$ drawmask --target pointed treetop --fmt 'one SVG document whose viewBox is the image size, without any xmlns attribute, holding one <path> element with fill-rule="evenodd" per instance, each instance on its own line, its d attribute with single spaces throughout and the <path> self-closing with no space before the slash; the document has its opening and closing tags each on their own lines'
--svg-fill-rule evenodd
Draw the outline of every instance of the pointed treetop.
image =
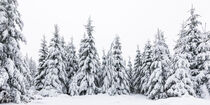
<svg viewBox="0 0 210 105">
<path fill-rule="evenodd" d="M 164 42 L 164 38 L 163 31 L 162 31 L 159 29 L 158 28 L 155 41 L 156 43 L 163 40 Z"/>
<path fill-rule="evenodd" d="M 139 45 L 137 45 L 137 50 L 139 50 Z"/>
<path fill-rule="evenodd" d="M 195 9 L 193 6 L 193 3 L 190 10 L 190 14 L 193 15 L 194 15 Z"/>
<path fill-rule="evenodd" d="M 92 21 L 90 16 L 88 19 L 88 22 L 86 26 L 85 24 L 85 27 L 87 31 L 87 33 L 89 37 L 92 36 L 92 33 L 94 26 L 92 26 Z"/>
<path fill-rule="evenodd" d="M 70 38 L 70 43 L 73 44 L 73 37 Z"/>
<path fill-rule="evenodd" d="M 44 38 L 41 40 L 46 41 L 46 36 L 45 35 L 41 36 Z"/>
<path fill-rule="evenodd" d="M 118 41 L 119 41 L 120 38 L 118 34 L 116 34 L 115 40 Z"/>
<path fill-rule="evenodd" d="M 59 29 L 57 24 L 56 23 L 54 26 L 56 33 Z"/>
</svg>

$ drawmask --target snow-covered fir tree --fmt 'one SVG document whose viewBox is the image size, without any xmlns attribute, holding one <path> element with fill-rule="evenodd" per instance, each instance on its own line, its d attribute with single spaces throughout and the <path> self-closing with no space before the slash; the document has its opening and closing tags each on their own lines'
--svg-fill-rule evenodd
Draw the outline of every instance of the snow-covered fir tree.
<svg viewBox="0 0 210 105">
<path fill-rule="evenodd" d="M 0 3 L 0 20 L 1 18 L 0 25 L 1 23 L 0 30 L 0 75 L 0 92 L 1 96 L 0 99 L 0 103 L 7 102 L 12 102 L 19 103 L 22 101 L 27 101 L 29 100 L 27 96 L 28 90 L 27 88 L 28 84 L 26 77 L 30 76 L 30 75 L 27 71 L 29 70 L 24 62 L 24 58 L 22 58 L 20 50 L 20 42 L 26 42 L 22 33 L 23 23 L 20 17 L 20 14 L 17 8 L 18 4 L 17 0 L 1 0 Z"/>
<path fill-rule="evenodd" d="M 193 87 L 193 82 L 191 81 L 190 68 L 189 69 L 190 65 L 188 59 L 188 55 L 181 50 L 185 49 L 183 47 L 185 46 L 185 42 L 183 38 L 185 35 L 187 31 L 185 29 L 185 23 L 183 23 L 182 26 L 182 28 L 179 34 L 179 39 L 177 41 L 174 49 L 175 53 L 173 60 L 173 65 L 172 67 L 173 71 L 168 79 L 167 79 L 165 87 L 166 88 L 166 92 L 168 97 L 176 97 L 181 96 L 186 94 L 191 95 L 195 95 L 195 93 Z"/>
<path fill-rule="evenodd" d="M 106 66 L 107 64 L 106 69 L 106 71 L 103 71 L 103 77 L 104 77 L 103 81 L 104 83 L 102 87 L 102 91 L 105 91 L 103 92 L 110 94 L 108 95 L 112 95 L 111 96 L 116 94 L 116 85 L 115 85 L 113 80 L 114 76 L 116 73 L 114 70 L 113 59 L 114 59 L 113 56 L 113 44 L 114 46 L 113 42 L 114 43 L 113 41 L 108 52 L 106 55 Z"/>
<path fill-rule="evenodd" d="M 190 16 L 187 20 L 182 27 L 183 28 L 181 31 L 181 35 L 179 39 L 181 43 L 179 43 L 176 45 L 180 44 L 179 52 L 184 55 L 190 64 L 190 70 L 193 82 L 194 85 L 193 85 L 197 96 L 200 97 L 202 97 L 202 89 L 201 89 L 204 84 L 204 74 L 203 70 L 200 69 L 200 66 L 203 65 L 199 62 L 197 62 L 197 56 L 200 56 L 200 52 L 198 46 L 202 43 L 204 35 L 203 37 L 203 35 L 200 28 L 201 28 L 201 23 L 198 19 L 199 15 L 195 13 L 195 9 L 192 7 L 189 12 L 190 12 Z"/>
<path fill-rule="evenodd" d="M 133 92 L 136 93 L 140 93 L 138 92 L 139 88 L 138 90 L 139 84 L 137 83 L 139 83 L 137 79 L 139 79 L 138 76 L 138 75 L 140 72 L 140 71 L 142 64 L 142 56 L 140 51 L 139 46 L 137 46 L 136 55 L 134 60 L 133 75 Z"/>
<path fill-rule="evenodd" d="M 128 75 L 129 87 L 130 93 L 133 93 L 134 91 L 134 89 L 133 86 L 134 88 L 133 83 L 133 76 L 134 74 L 132 64 L 130 56 L 129 58 L 126 71 Z"/>
<path fill-rule="evenodd" d="M 164 86 L 167 78 L 168 78 L 171 71 L 170 69 L 171 67 L 171 60 L 169 50 L 167 44 L 166 45 L 164 35 L 162 31 L 158 29 L 158 31 L 156 35 L 154 46 L 153 53 L 152 61 L 153 59 L 153 61 L 150 68 L 152 69 L 152 73 L 147 84 L 148 90 L 147 94 L 149 99 L 155 99 L 166 98 L 167 96 L 165 92 L 165 88 Z"/>
<path fill-rule="evenodd" d="M 209 88 L 210 79 L 209 75 L 210 71 L 210 33 L 208 32 L 204 32 L 202 36 L 203 40 L 199 45 L 197 48 L 198 55 L 196 57 L 196 62 L 198 66 L 199 72 L 199 73 L 196 77 L 196 82 L 195 84 L 197 88 L 198 86 L 198 89 L 196 89 L 197 94 L 199 97 L 203 97 L 203 98 L 209 95 L 209 94 L 204 92 L 207 92 L 204 89 L 208 88 L 209 91 L 210 86 Z"/>
<path fill-rule="evenodd" d="M 70 92 L 68 92 L 70 96 L 80 95 L 79 94 L 79 87 L 77 83 L 78 82 L 77 78 L 79 67 L 79 57 L 78 60 L 78 69 L 74 76 L 73 75 L 72 80 L 70 84 L 69 83 L 69 88 L 72 88 L 68 90 Z M 80 47 L 79 52 L 79 54 L 83 52 L 83 49 L 85 49 L 85 44 L 87 37 L 86 39 L 86 34 L 84 33 L 83 39 L 81 39 Z"/>
<path fill-rule="evenodd" d="M 73 43 L 73 38 L 71 38 L 71 42 L 66 46 L 66 70 L 68 78 L 68 86 L 69 84 L 68 89 L 68 94 L 72 94 L 72 95 L 74 94 L 70 92 L 74 91 L 74 88 L 70 86 L 72 86 L 72 84 L 71 84 L 73 80 L 73 75 L 74 77 L 78 69 L 78 58 L 76 54 L 76 49 Z"/>
<path fill-rule="evenodd" d="M 66 92 L 67 74 L 66 74 L 64 58 L 64 54 L 62 45 L 61 40 L 59 33 L 59 30 L 57 25 L 55 25 L 55 30 L 53 38 L 51 40 L 49 47 L 49 53 L 46 59 L 44 66 L 46 65 L 45 71 L 44 74 L 45 74 L 43 82 L 44 84 L 42 88 L 42 89 L 41 93 L 43 93 L 42 95 L 46 96 L 50 96 L 52 92 L 57 93 L 66 93 Z"/>
<path fill-rule="evenodd" d="M 141 60 L 137 62 L 141 63 L 140 64 L 138 68 L 136 68 L 137 71 L 135 75 L 134 76 L 135 80 L 134 81 L 134 86 L 137 94 L 138 93 L 144 94 L 146 95 L 148 89 L 147 86 L 148 81 L 152 71 L 150 67 L 152 63 L 152 53 L 153 49 L 151 44 L 150 41 L 148 41 L 145 46 L 144 48 L 144 52 L 142 53 L 142 57 L 137 59 Z M 138 52 L 137 53 L 138 55 Z"/>
<path fill-rule="evenodd" d="M 35 79 L 36 81 L 35 80 L 35 85 L 37 90 L 41 90 L 43 88 L 45 75 L 46 66 L 48 65 L 45 65 L 46 59 L 48 55 L 48 49 L 47 42 L 45 36 L 42 37 L 44 38 L 40 41 L 42 41 L 41 44 L 41 49 L 39 51 L 39 58 L 38 62 L 39 60 L 38 69 Z"/>
<path fill-rule="evenodd" d="M 35 75 L 37 74 L 37 70 L 36 63 L 32 58 L 31 56 L 29 59 L 28 54 L 26 54 L 24 61 L 28 69 L 28 73 L 31 75 L 26 79 L 29 81 L 30 88 L 31 87 L 35 85 Z"/>
<path fill-rule="evenodd" d="M 92 21 L 89 17 L 88 24 L 84 26 L 87 30 L 87 34 L 88 36 L 84 39 L 82 40 L 79 52 L 79 69 L 77 74 L 76 77 L 75 77 L 78 89 L 78 94 L 81 95 L 88 95 L 97 94 L 98 92 L 98 84 L 99 78 L 97 74 L 98 74 L 100 67 L 100 65 L 97 51 L 95 47 L 95 45 L 94 38 L 92 34 L 93 30 Z M 75 81 L 74 79 L 73 81 Z"/>
<path fill-rule="evenodd" d="M 102 59 L 101 70 L 103 71 L 102 74 L 101 78 L 102 76 L 102 80 L 103 84 L 102 82 L 103 86 L 102 84 L 102 91 L 101 89 L 102 93 L 109 93 L 109 90 L 112 84 L 112 74 L 109 68 L 109 64 L 108 66 L 109 63 L 108 58 L 110 58 L 106 55 L 104 50 L 103 49 L 103 54 Z"/>
<path fill-rule="evenodd" d="M 204 40 L 203 45 L 203 47 L 201 47 L 204 53 L 203 52 L 203 56 L 201 56 L 203 60 L 202 59 L 203 63 L 203 67 L 202 67 L 206 73 L 205 72 L 206 78 L 206 83 L 209 94 L 210 94 L 210 32 L 205 32 L 207 33 L 204 33 L 206 37 Z"/>
<path fill-rule="evenodd" d="M 190 70 L 189 67 L 189 63 L 185 56 L 181 54 L 179 54 L 177 53 L 173 59 L 173 70 L 172 75 L 169 76 L 167 80 L 165 85 L 166 93 L 168 97 L 179 97 L 183 95 L 190 95 L 195 96 L 195 93 L 193 87 L 193 82 L 191 80 Z"/>
<path fill-rule="evenodd" d="M 122 94 L 129 94 L 130 90 L 129 91 L 129 86 L 128 75 L 127 75 L 125 66 L 123 62 L 122 52 L 121 49 L 121 45 L 120 41 L 119 36 L 117 36 L 114 41 L 113 46 L 112 56 L 113 58 L 113 64 L 112 64 L 114 72 L 113 73 L 112 88 L 112 92 L 113 96 L 115 94 L 121 95 Z"/>
</svg>

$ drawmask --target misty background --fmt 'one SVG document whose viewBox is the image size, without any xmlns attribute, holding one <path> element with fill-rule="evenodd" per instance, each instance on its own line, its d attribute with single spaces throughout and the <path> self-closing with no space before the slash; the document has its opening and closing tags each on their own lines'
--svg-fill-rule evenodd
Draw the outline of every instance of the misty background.
<svg viewBox="0 0 210 105">
<path fill-rule="evenodd" d="M 210 0 L 143 0 L 19 0 L 19 10 L 22 16 L 22 20 L 24 21 L 24 26 L 23 33 L 27 40 L 27 44 L 21 44 L 21 50 L 24 56 L 27 52 L 27 54 L 37 61 L 38 59 L 38 52 L 40 48 L 41 39 L 43 35 L 45 35 L 49 45 L 49 42 L 53 35 L 54 29 L 54 24 L 58 24 L 60 31 L 60 35 L 65 37 L 67 44 L 72 36 L 74 39 L 74 43 L 78 52 L 80 41 L 84 34 L 85 30 L 84 25 L 87 24 L 88 17 L 91 16 L 93 21 L 93 25 L 95 26 L 93 35 L 95 39 L 95 43 L 101 60 L 102 51 L 104 48 L 106 52 L 110 47 L 111 43 L 116 35 L 120 35 L 120 40 L 122 43 L 123 58 L 127 60 L 130 55 L 133 62 L 133 59 L 136 53 L 137 45 L 139 45 L 142 53 L 145 44 L 147 40 L 153 41 L 155 33 L 157 32 L 157 28 L 163 30 L 166 38 L 166 42 L 169 46 L 172 53 L 175 42 L 178 36 L 177 35 L 181 27 L 182 22 L 186 20 L 189 15 L 189 11 L 192 5 L 195 7 L 197 13 L 202 16 L 198 19 L 204 23 L 210 23 L 210 14 L 206 11 L 210 10 Z M 210 25 L 208 24 L 206 26 L 207 30 L 209 30 Z"/>
</svg>

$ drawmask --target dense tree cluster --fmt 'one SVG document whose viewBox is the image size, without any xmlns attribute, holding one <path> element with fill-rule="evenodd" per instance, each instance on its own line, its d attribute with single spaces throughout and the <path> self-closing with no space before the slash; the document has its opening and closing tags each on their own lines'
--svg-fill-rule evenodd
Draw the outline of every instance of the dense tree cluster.
<svg viewBox="0 0 210 105">
<path fill-rule="evenodd" d="M 82 95 L 87 95 L 106 94 L 113 95 L 142 94 L 146 96 L 150 99 L 158 99 L 172 97 L 179 97 L 183 95 L 191 95 L 197 97 L 205 97 L 206 94 L 204 90 L 205 88 L 210 94 L 210 33 L 205 30 L 201 30 L 201 23 L 198 19 L 199 15 L 195 13 L 195 9 L 191 8 L 189 18 L 182 24 L 182 28 L 178 35 L 179 37 L 174 48 L 174 55 L 171 55 L 168 46 L 165 41 L 164 32 L 158 29 L 156 34 L 154 43 L 149 42 L 148 40 L 141 54 L 139 47 L 137 47 L 136 54 L 133 65 L 130 58 L 127 65 L 122 55 L 122 48 L 119 36 L 116 36 L 107 52 L 103 51 L 101 62 L 95 45 L 94 32 L 94 27 L 91 18 L 88 19 L 87 25 L 85 25 L 86 32 L 83 39 L 81 41 L 79 51 L 77 52 L 73 42 L 73 37 L 67 44 L 59 32 L 59 28 L 56 24 L 53 35 L 48 45 L 44 35 L 41 43 L 41 47 L 39 51 L 39 56 L 38 67 L 36 67 L 36 62 L 31 58 L 27 57 L 22 57 L 20 50 L 20 42 L 26 42 L 22 33 L 23 22 L 21 21 L 20 14 L 17 9 L 17 0 L 1 0 L 0 3 L 0 103 L 10 102 L 19 103 L 23 101 L 28 102 L 32 98 L 29 90 L 35 88 L 37 92 L 43 96 L 53 96 L 57 94 L 67 94 L 71 96 Z"/>
</svg>

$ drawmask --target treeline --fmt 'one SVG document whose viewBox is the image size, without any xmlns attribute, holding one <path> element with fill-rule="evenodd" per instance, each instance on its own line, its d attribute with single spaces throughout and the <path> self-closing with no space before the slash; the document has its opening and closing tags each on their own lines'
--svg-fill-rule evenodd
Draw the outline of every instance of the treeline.
<svg viewBox="0 0 210 105">
<path fill-rule="evenodd" d="M 182 24 L 182 28 L 178 35 L 179 37 L 174 48 L 175 55 L 171 55 L 165 40 L 163 31 L 159 30 L 156 32 L 154 44 L 149 41 L 145 44 L 143 52 L 137 47 L 134 63 L 129 60 L 127 64 L 123 58 L 121 48 L 120 38 L 118 35 L 110 45 L 110 48 L 107 52 L 103 51 L 102 61 L 100 62 L 92 33 L 94 28 L 92 24 L 92 20 L 89 18 L 86 26 L 85 24 L 86 32 L 80 43 L 79 51 L 76 53 L 75 47 L 73 43 L 73 37 L 70 43 L 65 42 L 63 37 L 59 33 L 59 29 L 57 25 L 55 25 L 54 35 L 48 44 L 44 36 L 43 37 L 39 54 L 38 70 L 36 71 L 35 62 L 27 57 L 22 57 L 20 50 L 20 42 L 25 42 L 25 38 L 22 34 L 23 23 L 20 17 L 20 14 L 17 9 L 17 0 L 1 0 L 0 3 L 0 103 L 11 102 L 17 103 L 24 102 L 28 102 L 34 98 L 31 91 L 35 90 L 43 96 L 53 96 L 59 94 L 69 94 L 70 96 L 104 94 L 114 95 L 129 94 L 142 94 L 146 96 L 150 99 L 157 99 L 171 97 L 179 97 L 183 95 L 190 95 L 203 98 L 207 93 L 204 89 L 210 92 L 210 32 L 205 31 L 200 29 L 201 23 L 198 19 L 199 15 L 195 13 L 195 9 L 191 8 L 189 18 Z"/>
<path fill-rule="evenodd" d="M 56 93 L 68 94 L 72 96 L 79 95 L 90 95 L 104 93 L 111 95 L 132 94 L 142 94 L 151 99 L 157 99 L 171 97 L 177 97 L 188 94 L 197 97 L 205 97 L 206 94 L 204 89 L 207 88 L 210 93 L 210 90 L 210 37 L 210 33 L 200 29 L 202 23 L 198 19 L 199 15 L 195 14 L 195 10 L 193 7 L 190 11 L 190 17 L 182 24 L 182 28 L 179 34 L 179 38 L 176 43 L 174 50 L 175 54 L 173 56 L 170 54 L 168 46 L 165 41 L 164 33 L 159 28 L 155 36 L 155 40 L 153 44 L 149 41 L 145 44 L 144 51 L 141 53 L 138 47 L 137 49 L 134 64 L 129 60 L 126 66 L 126 63 L 122 56 L 120 38 L 118 35 L 111 44 L 108 52 L 103 51 L 102 61 L 100 63 L 92 32 L 94 27 L 92 24 L 92 20 L 89 18 L 87 25 L 85 27 L 87 31 L 84 37 L 81 41 L 78 54 L 77 54 L 72 40 L 67 44 L 65 43 L 64 38 L 60 36 L 58 27 L 56 24 L 54 35 L 48 47 L 47 42 L 43 37 L 40 52 L 39 67 L 36 84 L 38 90 L 45 96 L 53 95 Z"/>
</svg>

